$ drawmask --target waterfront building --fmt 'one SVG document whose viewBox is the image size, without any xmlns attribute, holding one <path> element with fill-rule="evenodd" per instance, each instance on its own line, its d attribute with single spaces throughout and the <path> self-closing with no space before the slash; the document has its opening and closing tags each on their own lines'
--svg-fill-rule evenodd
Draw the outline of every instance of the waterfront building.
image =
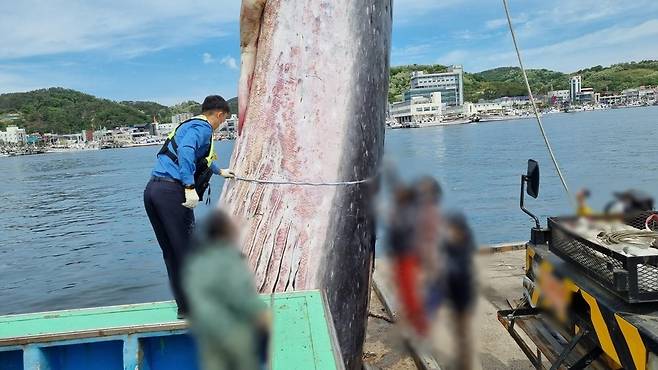
<svg viewBox="0 0 658 370">
<path fill-rule="evenodd" d="M 498 103 L 502 106 L 500 107 L 508 108 L 516 106 L 520 106 L 527 105 L 531 104 L 530 99 L 528 96 L 515 96 L 513 97 L 504 97 L 498 98 L 493 100 L 493 102 Z"/>
<path fill-rule="evenodd" d="M 616 106 L 622 104 L 624 100 L 624 96 L 620 94 L 613 94 L 611 95 L 606 95 L 600 96 L 599 100 L 601 104 L 612 105 Z"/>
<path fill-rule="evenodd" d="M 656 100 L 657 95 L 658 97 L 657 91 L 656 93 L 657 88 L 644 86 L 641 86 L 637 88 L 632 88 L 623 90 L 621 94 L 624 98 L 624 102 L 628 104 L 653 104 Z"/>
<path fill-rule="evenodd" d="M 176 114 L 171 117 L 172 123 L 172 124 L 177 125 L 187 120 L 192 118 L 194 116 L 193 114 L 189 112 L 185 112 L 185 113 Z"/>
<path fill-rule="evenodd" d="M 658 96 L 658 87 L 650 87 L 642 86 L 638 88 L 638 97 L 642 102 L 649 103 L 655 103 Z"/>
<path fill-rule="evenodd" d="M 443 108 L 442 95 L 440 92 L 432 92 L 429 98 L 422 96 L 414 96 L 407 100 L 400 102 L 392 103 L 389 108 L 391 116 L 394 120 L 401 124 L 412 123 L 421 124 L 437 123 L 441 122 L 442 112 Z"/>
<path fill-rule="evenodd" d="M 547 94 L 547 101 L 549 104 L 556 105 L 569 101 L 570 101 L 570 90 L 564 89 L 566 90 L 557 90 L 549 91 Z"/>
<path fill-rule="evenodd" d="M 435 92 L 440 92 L 442 101 L 447 106 L 460 106 L 464 104 L 463 91 L 463 66 L 455 65 L 448 68 L 447 72 L 427 74 L 423 71 L 412 71 L 410 89 L 404 93 L 404 101 L 410 101 L 412 97 L 423 97 L 431 100 L 431 94 Z"/>
<path fill-rule="evenodd" d="M 0 131 L 0 142 L 14 144 L 23 144 L 27 143 L 27 136 L 26 132 L 24 128 L 20 128 L 14 125 L 9 125 L 5 131 Z"/>
<path fill-rule="evenodd" d="M 236 132 L 237 122 L 238 122 L 238 118 L 236 114 L 232 114 L 231 117 L 226 119 L 226 125 L 222 128 L 222 132 L 232 133 Z"/>
<path fill-rule="evenodd" d="M 584 104 L 599 104 L 600 94 L 594 92 L 593 88 L 581 88 L 580 92 L 577 93 L 572 101 L 573 103 Z"/>
<path fill-rule="evenodd" d="M 43 140 L 40 134 L 38 133 L 33 133 L 28 135 L 27 134 L 26 143 L 29 145 L 35 145 L 42 142 Z"/>
<path fill-rule="evenodd" d="M 473 109 L 476 113 L 480 114 L 493 115 L 499 115 L 504 113 L 504 108 L 500 103 L 496 102 L 479 102 L 473 104 Z"/>
<path fill-rule="evenodd" d="M 575 103 L 577 100 L 577 96 L 581 93 L 582 87 L 582 79 L 580 75 L 575 75 L 577 76 L 572 76 L 570 80 L 570 98 L 572 103 Z"/>
<path fill-rule="evenodd" d="M 169 123 L 156 123 L 155 126 L 155 135 L 160 136 L 166 136 L 174 130 L 178 125 L 179 124 Z"/>
<path fill-rule="evenodd" d="M 57 137 L 56 141 L 57 145 L 69 146 L 71 145 L 78 144 L 82 144 L 86 142 L 86 136 L 84 130 L 83 132 L 75 134 L 68 134 L 56 135 Z"/>
</svg>

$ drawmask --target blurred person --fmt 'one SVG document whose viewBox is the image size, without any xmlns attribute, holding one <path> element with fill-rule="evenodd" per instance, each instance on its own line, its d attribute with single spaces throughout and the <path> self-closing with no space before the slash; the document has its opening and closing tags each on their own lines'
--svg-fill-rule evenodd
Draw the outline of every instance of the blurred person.
<svg viewBox="0 0 658 370">
<path fill-rule="evenodd" d="M 587 200 L 590 196 L 590 192 L 587 188 L 583 188 L 576 194 L 577 208 L 576 212 L 578 216 L 585 217 L 593 215 L 593 211 L 587 204 Z"/>
<path fill-rule="evenodd" d="M 144 205 L 150 222 L 162 251 L 173 295 L 178 307 L 178 316 L 181 320 L 187 313 L 187 305 L 182 291 L 180 272 L 185 255 L 189 247 L 190 236 L 194 226 L 194 209 L 205 191 L 213 174 L 229 175 L 229 171 L 220 169 L 215 162 L 216 156 L 213 147 L 212 135 L 225 121 L 230 112 L 229 104 L 220 96 L 214 95 L 206 97 L 202 105 L 202 114 L 180 124 L 169 136 L 157 155 L 156 164 L 144 192 Z"/>
<path fill-rule="evenodd" d="M 393 191 L 393 202 L 389 219 L 388 236 L 387 234 L 389 252 L 392 262 L 392 274 L 404 320 L 416 334 L 423 336 L 427 333 L 428 327 L 423 306 L 423 299 L 420 284 L 420 263 L 414 243 L 416 214 L 415 203 L 415 193 L 413 188 L 401 183 L 397 183 Z"/>
<path fill-rule="evenodd" d="M 605 209 L 605 213 L 620 214 L 630 214 L 638 212 L 651 211 L 654 207 L 654 199 L 648 193 L 634 189 L 630 189 L 623 192 L 617 192 L 613 193 L 615 199 L 606 205 Z"/>
<path fill-rule="evenodd" d="M 228 215 L 217 209 L 205 221 L 195 233 L 194 248 L 191 252 L 184 267 L 183 286 L 189 303 L 191 328 L 199 344 L 202 370 L 253 370 L 265 368 L 267 355 L 267 343 L 271 322 L 271 316 L 266 304 L 258 296 L 252 273 L 237 246 L 236 239 L 236 230 Z"/>
<path fill-rule="evenodd" d="M 443 275 L 444 281 L 439 282 L 440 287 L 445 289 L 445 299 L 450 305 L 454 314 L 455 336 L 457 350 L 457 369 L 471 369 L 473 365 L 472 325 L 474 308 L 476 301 L 475 279 L 473 261 L 476 250 L 476 244 L 471 230 L 464 215 L 459 213 L 453 213 L 445 216 L 442 241 L 440 246 L 442 256 L 445 260 L 444 266 L 445 270 Z"/>
<path fill-rule="evenodd" d="M 416 196 L 416 225 L 414 241 L 415 246 L 422 262 L 423 274 L 423 281 L 425 285 L 436 280 L 441 271 L 441 259 L 437 249 L 440 239 L 440 229 L 442 221 L 440 205 L 442 196 L 442 190 L 440 185 L 437 180 L 430 176 L 424 176 L 417 180 L 413 185 Z"/>
</svg>

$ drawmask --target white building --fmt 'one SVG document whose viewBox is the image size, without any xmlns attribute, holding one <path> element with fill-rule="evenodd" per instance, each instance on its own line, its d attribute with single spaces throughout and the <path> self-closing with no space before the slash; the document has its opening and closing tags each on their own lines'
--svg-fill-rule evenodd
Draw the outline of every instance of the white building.
<svg viewBox="0 0 658 370">
<path fill-rule="evenodd" d="M 628 89 L 623 90 L 621 94 L 624 98 L 624 100 L 627 104 L 634 103 L 649 103 L 653 104 L 656 100 L 657 93 L 656 92 L 656 88 L 643 86 L 639 86 L 641 87 Z"/>
<path fill-rule="evenodd" d="M 600 96 L 599 100 L 601 104 L 612 105 L 621 105 L 624 100 L 624 96 L 620 94 L 615 94 L 617 95 L 608 95 Z"/>
<path fill-rule="evenodd" d="M 571 90 L 556 90 L 550 91 L 547 93 L 548 103 L 551 104 L 558 104 L 560 103 L 569 101 L 571 96 L 570 91 Z"/>
<path fill-rule="evenodd" d="M 496 102 L 479 102 L 477 103 L 465 103 L 465 115 L 470 116 L 475 114 L 486 115 L 499 115 L 504 113 L 504 107 L 500 103 Z M 470 104 L 467 110 L 466 108 L 466 104 Z"/>
<path fill-rule="evenodd" d="M 431 94 L 435 92 L 440 92 L 443 103 L 448 106 L 460 106 L 464 104 L 463 91 L 463 66 L 456 65 L 449 68 L 447 72 L 427 74 L 423 71 L 418 71 L 412 72 L 411 79 L 410 90 L 404 93 L 404 100 L 409 101 L 413 97 L 420 96 L 431 99 Z"/>
<path fill-rule="evenodd" d="M 15 124 L 7 127 L 5 131 L 0 131 L 0 142 L 16 144 L 22 144 L 27 143 L 27 136 L 26 132 L 24 128 L 18 128 Z"/>
<path fill-rule="evenodd" d="M 169 123 L 156 123 L 155 126 L 155 135 L 160 136 L 166 136 L 174 130 L 178 125 L 179 124 Z"/>
<path fill-rule="evenodd" d="M 184 112 L 186 113 L 182 113 L 171 116 L 172 124 L 177 125 L 187 120 L 192 118 L 194 116 L 193 114 L 189 112 Z"/>
<path fill-rule="evenodd" d="M 443 104 L 442 101 L 442 94 L 439 92 L 432 92 L 429 99 L 422 96 L 414 96 L 409 100 L 390 104 L 390 115 L 395 121 L 401 124 L 413 123 L 421 125 L 425 124 L 441 122 Z"/>
<path fill-rule="evenodd" d="M 570 98 L 571 102 L 576 102 L 578 96 L 581 92 L 582 88 L 582 80 L 580 75 L 575 75 L 577 76 L 572 76 L 570 80 Z"/>
<path fill-rule="evenodd" d="M 226 125 L 222 128 L 221 132 L 225 131 L 229 133 L 234 132 L 236 131 L 238 120 L 238 118 L 236 114 L 232 114 L 230 118 L 226 119 Z"/>
<path fill-rule="evenodd" d="M 504 97 L 498 98 L 493 100 L 493 102 L 498 103 L 503 107 L 512 108 L 510 107 L 527 105 L 531 104 L 531 102 L 528 96 L 515 96 L 513 97 Z"/>
</svg>

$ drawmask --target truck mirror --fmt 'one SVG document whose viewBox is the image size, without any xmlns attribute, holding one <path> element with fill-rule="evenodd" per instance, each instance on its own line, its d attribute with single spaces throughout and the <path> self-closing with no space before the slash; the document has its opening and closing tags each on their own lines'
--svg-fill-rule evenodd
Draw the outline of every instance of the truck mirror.
<svg viewBox="0 0 658 370">
<path fill-rule="evenodd" d="M 526 178 L 527 184 L 527 188 L 526 190 L 528 195 L 534 198 L 537 198 L 539 193 L 540 176 L 539 165 L 535 160 L 529 159 L 528 162 L 527 173 Z"/>
</svg>

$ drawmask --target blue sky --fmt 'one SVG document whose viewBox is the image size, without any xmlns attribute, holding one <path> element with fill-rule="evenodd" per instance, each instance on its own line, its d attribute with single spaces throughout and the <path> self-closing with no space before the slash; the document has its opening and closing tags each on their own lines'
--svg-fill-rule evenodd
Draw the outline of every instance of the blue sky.
<svg viewBox="0 0 658 370">
<path fill-rule="evenodd" d="M 116 100 L 150 100 L 171 104 L 190 99 L 199 100 L 211 93 L 219 93 L 227 97 L 235 96 L 239 63 L 238 30 L 239 0 L 47 0 L 0 0 L 3 4 L 0 16 L 0 92 L 25 91 L 44 87 L 61 86 Z M 510 0 L 511 10 L 526 62 L 529 67 L 542 67 L 568 72 L 592 65 L 606 65 L 629 60 L 658 59 L 658 0 L 619 1 L 615 0 Z M 392 64 L 427 63 L 463 64 L 469 72 L 516 64 L 500 0 L 394 0 L 394 19 Z"/>
</svg>

